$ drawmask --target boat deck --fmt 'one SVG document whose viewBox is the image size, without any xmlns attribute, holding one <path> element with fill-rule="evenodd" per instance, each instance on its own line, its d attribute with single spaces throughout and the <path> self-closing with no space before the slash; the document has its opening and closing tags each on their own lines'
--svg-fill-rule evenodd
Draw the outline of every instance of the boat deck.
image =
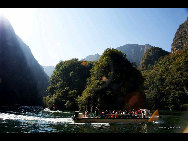
<svg viewBox="0 0 188 141">
<path fill-rule="evenodd" d="M 86 117 L 82 118 L 79 119 L 79 118 L 74 119 L 74 122 L 77 123 L 133 123 L 146 122 L 150 119 L 148 118 L 89 118 Z"/>
</svg>

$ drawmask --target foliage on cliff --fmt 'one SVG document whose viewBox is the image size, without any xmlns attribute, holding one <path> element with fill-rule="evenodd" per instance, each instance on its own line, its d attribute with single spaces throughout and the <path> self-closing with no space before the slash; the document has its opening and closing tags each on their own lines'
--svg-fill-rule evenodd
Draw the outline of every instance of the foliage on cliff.
<svg viewBox="0 0 188 141">
<path fill-rule="evenodd" d="M 159 59 L 160 58 L 164 56 L 169 54 L 170 53 L 166 51 L 161 48 L 157 47 L 152 47 L 148 49 L 142 58 L 139 68 L 141 70 L 146 70 L 153 66 Z"/>
<path fill-rule="evenodd" d="M 56 109 L 65 110 L 77 110 L 78 108 L 76 100 L 79 95 L 81 95 L 82 92 L 85 88 L 86 84 L 86 80 L 90 75 L 90 69 L 92 68 L 93 64 L 92 62 L 86 62 L 78 61 L 78 59 L 70 59 L 72 60 L 62 61 L 56 65 L 55 69 L 50 79 L 50 84 L 48 88 L 47 89 L 48 96 L 46 97 L 44 97 L 44 102 L 45 106 L 52 108 L 54 103 Z"/>
<path fill-rule="evenodd" d="M 134 67 L 132 65 L 126 58 L 126 55 L 122 53 L 122 52 L 115 49 L 111 49 L 107 48 L 104 52 L 100 58 L 95 64 L 93 68 L 91 70 L 91 77 L 88 79 L 86 88 L 83 92 L 81 96 L 78 97 L 78 102 L 80 109 L 85 109 L 89 110 L 96 107 L 96 106 L 101 109 L 121 109 L 126 107 L 131 108 L 136 108 L 140 106 L 143 102 L 145 98 L 145 96 L 142 90 L 143 86 L 143 81 L 141 73 Z"/>
<path fill-rule="evenodd" d="M 183 49 L 188 43 L 188 17 L 187 20 L 183 23 L 180 25 L 175 34 L 175 37 L 174 37 L 171 49 L 171 52 L 174 53 L 179 50 Z"/>
<path fill-rule="evenodd" d="M 176 110 L 181 109 L 181 108 L 183 104 L 188 102 L 187 100 L 188 98 L 188 46 L 185 46 L 185 48 L 169 55 L 165 56 L 165 57 L 160 59 L 158 63 L 150 70 L 141 71 L 145 79 L 145 84 L 144 82 L 146 97 L 147 97 L 147 101 L 146 105 L 150 108 L 157 109 L 165 109 Z"/>
</svg>

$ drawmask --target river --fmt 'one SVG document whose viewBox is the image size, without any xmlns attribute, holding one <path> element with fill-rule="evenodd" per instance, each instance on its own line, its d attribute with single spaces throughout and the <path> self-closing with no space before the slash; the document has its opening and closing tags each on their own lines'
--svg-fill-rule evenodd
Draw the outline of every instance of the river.
<svg viewBox="0 0 188 141">
<path fill-rule="evenodd" d="M 106 123 L 102 124 L 100 123 L 96 124 L 88 124 L 74 123 L 71 117 L 75 113 L 72 111 L 52 111 L 48 109 L 43 109 L 42 107 L 32 106 L 23 106 L 16 109 L 9 108 L 5 110 L 0 110 L 0 133 L 181 133 L 185 132 L 186 127 L 188 127 L 188 111 L 177 111 L 173 112 L 167 111 L 159 111 L 160 116 L 160 120 L 156 122 L 144 123 L 139 123 L 115 124 L 110 124 Z"/>
</svg>

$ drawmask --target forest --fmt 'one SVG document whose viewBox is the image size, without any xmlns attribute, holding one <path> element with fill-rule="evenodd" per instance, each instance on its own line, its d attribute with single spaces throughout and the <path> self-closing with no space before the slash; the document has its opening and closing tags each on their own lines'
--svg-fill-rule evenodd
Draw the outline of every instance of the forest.
<svg viewBox="0 0 188 141">
<path fill-rule="evenodd" d="M 156 61 L 154 64 L 146 63 L 149 67 L 145 67 L 144 69 L 137 68 L 127 59 L 125 54 L 115 49 L 106 49 L 98 61 L 80 61 L 77 59 L 63 61 L 57 64 L 50 80 L 50 84 L 47 90 L 48 95 L 44 99 L 45 106 L 53 109 L 53 104 L 56 109 L 67 110 L 85 110 L 92 111 L 96 107 L 103 109 L 121 109 L 140 108 L 140 107 L 152 109 L 173 110 L 183 110 L 183 105 L 187 103 L 188 95 L 188 84 L 187 80 L 188 76 L 188 45 L 185 48 L 174 53 L 169 53 L 161 51 L 161 57 L 154 55 L 157 52 L 150 52 L 149 57 L 153 56 Z M 156 50 L 160 50 L 159 48 L 153 47 Z M 143 59 L 148 57 L 145 55 L 142 60 L 144 63 Z"/>
<path fill-rule="evenodd" d="M 183 105 L 187 103 L 188 95 L 188 46 L 185 46 L 185 48 L 174 53 L 172 53 L 161 58 L 159 60 L 154 66 L 150 67 L 150 69 L 142 71 L 142 74 L 145 79 L 144 84 L 144 89 L 147 99 L 146 103 L 147 107 L 157 109 L 158 109 L 179 110 L 183 108 Z"/>
</svg>

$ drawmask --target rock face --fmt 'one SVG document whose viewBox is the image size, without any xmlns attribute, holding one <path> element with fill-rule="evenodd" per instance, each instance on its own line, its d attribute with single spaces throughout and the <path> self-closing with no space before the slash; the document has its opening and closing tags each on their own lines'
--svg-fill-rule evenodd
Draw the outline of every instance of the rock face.
<svg viewBox="0 0 188 141">
<path fill-rule="evenodd" d="M 126 44 L 126 45 L 118 47 L 116 49 L 123 52 L 124 53 L 125 53 L 128 60 L 133 63 L 134 61 L 138 67 L 140 64 L 140 62 L 144 54 L 147 50 L 148 49 L 152 46 L 148 44 L 143 45 L 133 44 Z M 84 59 L 82 60 L 89 61 L 97 61 L 100 57 L 100 55 L 98 54 L 94 54 L 96 55 L 90 55 L 88 56 Z"/>
<path fill-rule="evenodd" d="M 175 34 L 175 38 L 174 36 L 173 42 L 171 46 L 171 52 L 173 53 L 184 48 L 188 43 L 188 17 L 187 19 L 184 23 L 180 25 L 176 33 Z"/>
<path fill-rule="evenodd" d="M 99 60 L 100 56 L 99 54 L 94 54 L 96 55 L 90 55 L 83 59 L 83 61 L 95 61 Z"/>
<path fill-rule="evenodd" d="M 161 48 L 157 47 L 152 47 L 147 50 L 142 58 L 139 68 L 139 69 L 144 70 L 150 69 L 149 68 L 149 66 L 153 66 L 159 59 L 160 58 L 166 55 L 170 54 L 170 53 L 166 51 Z"/>
<path fill-rule="evenodd" d="M 0 105 L 16 105 L 14 104 L 23 105 L 42 105 L 42 98 L 46 95 L 45 92 L 44 92 L 48 85 L 48 77 L 41 66 L 33 56 L 28 46 L 15 34 L 14 30 L 8 20 L 2 17 L 0 19 Z"/>
<path fill-rule="evenodd" d="M 127 44 L 123 46 L 117 48 L 117 50 L 121 51 L 127 55 L 127 59 L 131 62 L 135 62 L 138 67 L 140 64 L 140 62 L 144 54 L 151 46 L 152 45 L 147 44 L 143 45 L 133 44 Z"/>
</svg>

